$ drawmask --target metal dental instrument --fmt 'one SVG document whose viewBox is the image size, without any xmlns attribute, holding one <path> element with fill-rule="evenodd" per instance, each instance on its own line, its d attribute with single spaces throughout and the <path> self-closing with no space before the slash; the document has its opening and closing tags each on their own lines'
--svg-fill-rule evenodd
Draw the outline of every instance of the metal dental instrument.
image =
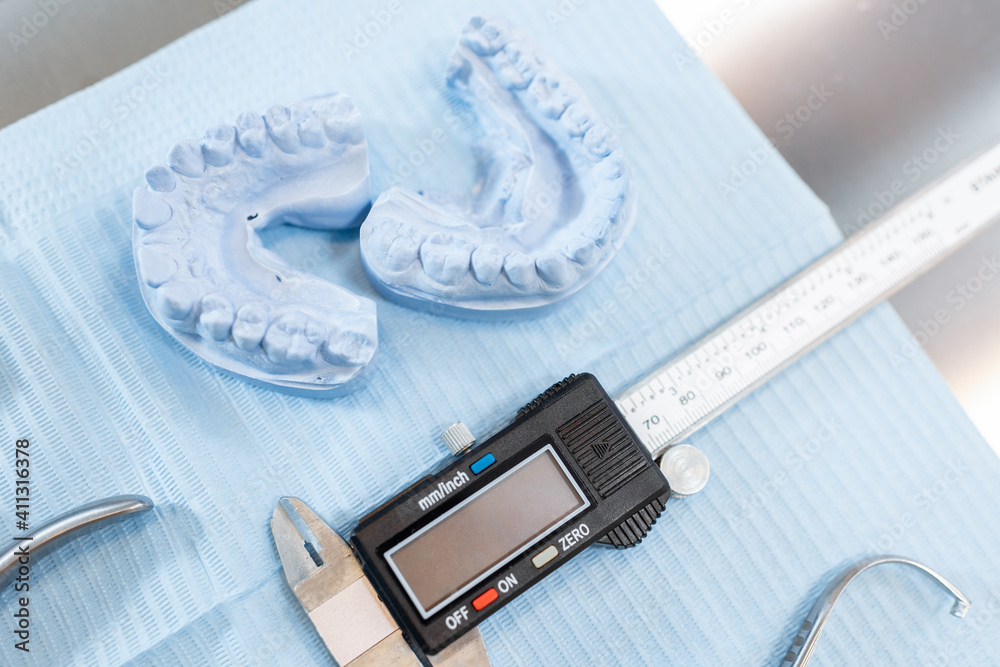
<svg viewBox="0 0 1000 667">
<path fill-rule="evenodd" d="M 296 498 L 285 497 L 280 500 L 272 516 L 271 529 L 287 581 L 334 658 L 341 667 L 391 666 L 402 667 L 429 665 L 436 667 L 487 666 L 491 664 L 478 628 L 468 633 L 437 655 L 430 657 L 419 654 L 410 647 L 398 625 L 377 595 L 348 544 L 304 503 Z"/>
<path fill-rule="evenodd" d="M 16 575 L 19 563 L 19 558 L 23 557 L 22 548 L 27 545 L 29 556 L 32 560 L 50 551 L 71 538 L 103 525 L 108 521 L 147 511 L 155 506 L 149 498 L 139 495 L 120 495 L 92 502 L 64 513 L 32 531 L 30 539 L 16 539 L 0 553 L 0 591 L 6 588 Z"/>
<path fill-rule="evenodd" d="M 806 667 L 815 649 L 817 641 L 839 598 L 850 583 L 864 571 L 876 566 L 889 563 L 897 563 L 911 566 L 925 573 L 949 592 L 956 599 L 950 613 L 959 618 L 964 618 L 971 604 L 967 597 L 945 578 L 930 568 L 916 561 L 904 557 L 885 555 L 860 561 L 842 573 L 840 577 L 827 586 L 801 626 L 782 662 L 780 667 Z"/>
</svg>

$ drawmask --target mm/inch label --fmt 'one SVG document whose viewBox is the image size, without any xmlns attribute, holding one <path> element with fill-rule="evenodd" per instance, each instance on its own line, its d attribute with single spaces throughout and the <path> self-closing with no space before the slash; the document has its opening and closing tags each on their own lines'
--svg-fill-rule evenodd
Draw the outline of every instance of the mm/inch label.
<svg viewBox="0 0 1000 667">
<path fill-rule="evenodd" d="M 615 402 L 654 457 L 693 433 L 882 300 L 893 294 L 962 245 L 1000 216 L 1000 146 L 994 147 L 852 238 L 620 395 Z"/>
</svg>

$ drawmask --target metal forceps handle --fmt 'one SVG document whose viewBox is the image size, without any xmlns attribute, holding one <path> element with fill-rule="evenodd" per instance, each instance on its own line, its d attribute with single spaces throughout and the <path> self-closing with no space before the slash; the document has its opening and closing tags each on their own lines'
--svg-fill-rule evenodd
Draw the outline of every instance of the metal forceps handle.
<svg viewBox="0 0 1000 667">
<path fill-rule="evenodd" d="M 36 558 L 53 549 L 77 534 L 102 525 L 109 520 L 152 509 L 154 504 L 149 498 L 139 495 L 120 495 L 88 503 L 58 516 L 34 530 L 30 540 L 15 540 L 0 552 L 0 591 L 4 590 L 17 574 L 20 555 L 19 549 L 27 543 L 31 558 Z"/>
<path fill-rule="evenodd" d="M 859 575 L 866 570 L 876 566 L 888 563 L 897 563 L 911 566 L 923 572 L 934 580 L 954 596 L 955 601 L 950 613 L 955 616 L 961 618 L 965 616 L 971 604 L 968 598 L 944 577 L 930 568 L 914 560 L 902 557 L 885 555 L 860 561 L 842 573 L 840 577 L 827 586 L 801 626 L 782 662 L 780 667 L 805 667 L 811 658 L 820 635 L 833 610 L 836 603 L 848 585 Z"/>
</svg>

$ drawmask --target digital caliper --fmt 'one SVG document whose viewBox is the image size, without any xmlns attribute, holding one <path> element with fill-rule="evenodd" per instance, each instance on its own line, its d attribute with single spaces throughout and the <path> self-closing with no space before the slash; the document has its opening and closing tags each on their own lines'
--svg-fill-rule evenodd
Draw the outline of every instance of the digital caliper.
<svg viewBox="0 0 1000 667">
<path fill-rule="evenodd" d="M 592 375 L 572 376 L 552 387 L 519 412 L 515 422 L 434 475 L 425 477 L 361 520 L 348 545 L 298 499 L 282 499 L 272 518 L 272 529 L 288 581 L 336 659 L 343 665 L 489 665 L 480 634 L 469 631 L 593 542 L 624 548 L 640 542 L 662 511 L 672 489 L 652 458 L 662 455 L 661 469 L 680 472 L 673 490 L 681 495 L 695 491 L 707 481 L 707 465 L 678 443 L 881 300 L 914 279 L 1000 217 L 1000 145 L 988 151 L 826 256 L 612 401 Z M 473 440 L 449 433 L 455 453 Z"/>
<path fill-rule="evenodd" d="M 421 654 L 435 655 L 594 542 L 618 548 L 632 547 L 644 538 L 662 511 L 671 491 L 668 482 L 604 389 L 591 374 L 566 377 L 519 411 L 513 423 L 435 474 L 423 478 L 360 520 L 350 541 L 372 588 Z M 321 619 L 333 611 L 345 617 L 358 616 L 358 596 L 370 595 L 371 587 L 356 584 L 359 589 L 345 596 L 334 593 L 324 602 L 334 606 L 311 616 L 340 665 L 354 664 L 354 651 L 342 652 L 345 636 L 327 637 Z M 309 536 L 294 523 L 305 523 L 298 508 L 287 502 L 276 510 L 272 525 L 284 564 L 286 557 L 279 537 L 289 521 L 301 536 L 291 546 L 310 543 Z M 314 564 L 326 563 L 321 552 L 314 547 Z"/>
<path fill-rule="evenodd" d="M 436 653 L 595 541 L 623 549 L 638 543 L 656 520 L 670 495 L 668 482 L 595 377 L 585 374 L 561 381 L 519 412 L 516 421 L 438 473 L 421 480 L 361 520 L 350 540 L 380 595 L 424 651 Z"/>
</svg>

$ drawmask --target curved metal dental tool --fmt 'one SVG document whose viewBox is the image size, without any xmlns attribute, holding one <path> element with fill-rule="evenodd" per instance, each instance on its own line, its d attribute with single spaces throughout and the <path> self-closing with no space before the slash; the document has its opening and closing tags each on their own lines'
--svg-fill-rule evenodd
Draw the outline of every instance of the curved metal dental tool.
<svg viewBox="0 0 1000 667">
<path fill-rule="evenodd" d="M 833 610 L 836 603 L 848 585 L 861 573 L 873 567 L 888 563 L 897 563 L 911 566 L 925 573 L 949 592 L 955 599 L 951 614 L 960 618 L 965 616 L 971 604 L 968 598 L 944 577 L 930 568 L 916 561 L 898 556 L 884 555 L 863 560 L 853 565 L 827 586 L 801 626 L 782 662 L 780 667 L 806 667 L 814 651 L 820 635 Z"/>
<path fill-rule="evenodd" d="M 98 527 L 111 520 L 150 510 L 155 506 L 149 498 L 139 495 L 120 495 L 88 503 L 58 516 L 34 530 L 30 539 L 15 539 L 0 554 L 0 591 L 4 590 L 17 573 L 20 558 L 24 556 L 25 546 L 32 561 L 73 537 Z"/>
</svg>

